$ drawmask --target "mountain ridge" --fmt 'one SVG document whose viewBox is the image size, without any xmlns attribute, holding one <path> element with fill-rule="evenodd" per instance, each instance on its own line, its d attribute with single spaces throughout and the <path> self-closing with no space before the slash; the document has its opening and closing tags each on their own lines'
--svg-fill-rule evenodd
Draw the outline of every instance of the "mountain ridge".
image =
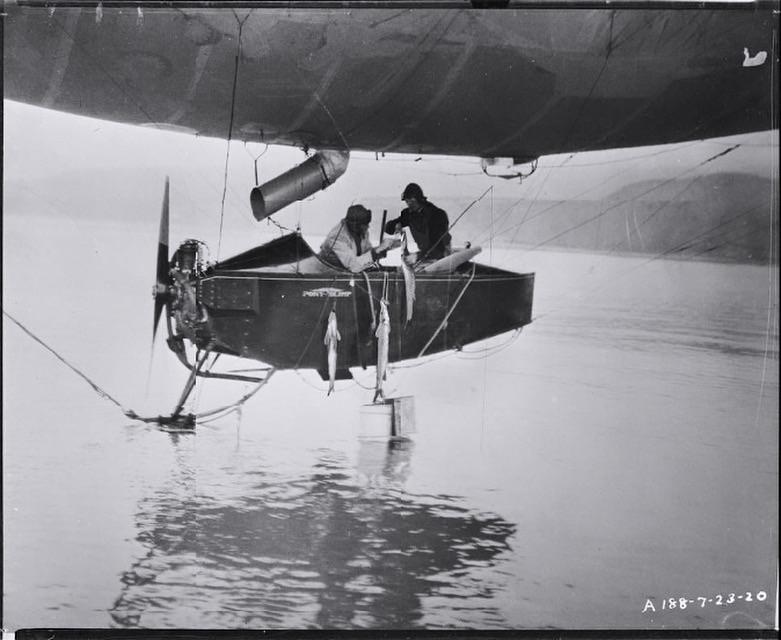
<svg viewBox="0 0 781 640">
<path fill-rule="evenodd" d="M 772 179 L 742 172 L 720 172 L 686 178 L 635 181 L 617 188 L 599 200 L 543 200 L 492 198 L 451 197 L 429 191 L 430 200 L 448 212 L 455 242 L 514 244 L 535 248 L 555 248 L 617 253 L 635 253 L 753 263 L 778 262 L 778 235 L 769 232 L 779 218 Z M 66 171 L 45 183 L 32 179 L 7 181 L 4 187 L 3 206 L 5 215 L 67 215 L 85 221 L 124 219 L 155 224 L 159 211 L 163 182 L 156 168 L 138 168 L 119 173 L 114 169 L 92 174 L 88 187 L 79 173 Z M 193 175 L 172 179 L 172 221 L 192 236 L 214 226 L 215 214 L 219 220 L 221 185 L 207 183 Z M 326 213 L 307 202 L 305 207 L 292 205 L 276 214 L 275 219 L 286 228 L 301 224 L 304 234 L 325 235 L 343 212 Z M 236 215 L 246 218 L 241 233 L 256 224 L 249 213 L 249 198 L 232 186 L 226 199 L 226 234 L 235 231 Z M 404 206 L 396 195 L 365 198 L 360 201 L 375 212 L 370 237 L 378 238 L 383 209 L 387 210 L 389 219 L 396 217 Z M 161 182 L 159 191 L 133 186 Z M 291 222 L 295 210 L 300 218 Z"/>
</svg>

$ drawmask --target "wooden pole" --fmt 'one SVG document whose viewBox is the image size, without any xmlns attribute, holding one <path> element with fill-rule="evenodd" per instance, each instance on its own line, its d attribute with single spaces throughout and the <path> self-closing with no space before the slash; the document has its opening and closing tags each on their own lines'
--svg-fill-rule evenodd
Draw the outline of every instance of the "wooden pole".
<svg viewBox="0 0 781 640">
<path fill-rule="evenodd" d="M 379 242 L 381 243 L 383 240 L 385 227 L 386 223 L 387 213 L 387 209 L 384 209 L 382 218 L 381 227 L 380 239 Z"/>
</svg>

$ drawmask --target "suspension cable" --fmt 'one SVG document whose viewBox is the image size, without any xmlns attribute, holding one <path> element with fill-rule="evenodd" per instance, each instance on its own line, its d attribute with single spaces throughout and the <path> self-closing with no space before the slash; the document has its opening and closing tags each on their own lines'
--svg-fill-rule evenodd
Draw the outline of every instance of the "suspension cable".
<svg viewBox="0 0 781 640">
<path fill-rule="evenodd" d="M 3 315 L 7 317 L 25 333 L 51 353 L 59 360 L 89 384 L 97 394 L 111 402 L 127 415 L 129 412 L 120 402 L 99 386 L 85 374 L 68 361 L 21 323 L 3 308 Z"/>
<path fill-rule="evenodd" d="M 453 312 L 469 286 L 472 282 L 475 276 L 476 270 L 476 264 L 473 262 L 472 272 L 469 279 L 444 317 L 442 321 L 430 338 L 418 354 L 418 358 L 422 357 L 425 352 L 437 336 L 445 326 L 450 316 Z"/>
<path fill-rule="evenodd" d="M 2 314 L 19 327 L 22 331 L 52 354 L 60 361 L 80 377 L 100 396 L 108 400 L 120 409 L 126 417 L 144 422 L 157 422 L 160 417 L 150 418 L 143 418 L 133 410 L 127 408 L 115 398 L 75 366 L 68 361 L 55 350 L 4 309 Z M 220 414 L 220 417 L 238 409 L 264 386 L 272 376 L 276 369 L 272 367 L 267 370 L 267 375 L 248 393 L 243 396 L 237 401 L 219 408 L 196 414 L 195 418 L 210 417 Z"/>
<path fill-rule="evenodd" d="M 242 40 L 242 31 L 244 23 L 250 15 L 249 13 L 245 16 L 243 20 L 239 20 L 234 10 L 234 16 L 239 23 L 237 49 L 235 60 L 232 88 L 230 116 L 229 121 L 228 135 L 226 145 L 226 151 L 224 171 L 223 184 L 218 242 L 217 259 L 220 257 L 224 218 L 225 201 L 227 190 L 228 172 L 230 151 L 235 113 L 235 107 L 238 79 L 238 72 L 241 58 Z"/>
<path fill-rule="evenodd" d="M 226 415 L 231 412 L 236 410 L 257 393 L 268 381 L 277 370 L 273 367 L 266 370 L 266 376 L 256 384 L 254 388 L 243 396 L 237 401 L 225 406 L 196 414 L 196 418 L 201 419 L 215 416 L 218 414 L 222 414 Z"/>
<path fill-rule="evenodd" d="M 658 183 L 630 199 L 620 201 L 602 210 L 598 214 L 578 223 L 575 225 L 555 234 L 549 238 L 533 246 L 529 251 L 534 251 L 559 238 L 600 218 L 609 212 L 628 202 L 632 199 L 639 198 L 676 180 L 682 176 L 692 172 L 710 162 L 729 153 L 742 145 L 736 144 L 727 149 L 706 159 L 693 167 L 682 172 L 673 177 Z"/>
<path fill-rule="evenodd" d="M 489 192 L 493 194 L 493 185 L 491 185 L 477 198 L 470 203 L 447 228 L 443 234 L 434 242 L 430 246 L 426 253 L 417 260 L 413 268 L 418 266 L 427 256 L 436 245 L 445 238 L 445 237 L 455 225 L 472 207 L 483 199 Z"/>
</svg>

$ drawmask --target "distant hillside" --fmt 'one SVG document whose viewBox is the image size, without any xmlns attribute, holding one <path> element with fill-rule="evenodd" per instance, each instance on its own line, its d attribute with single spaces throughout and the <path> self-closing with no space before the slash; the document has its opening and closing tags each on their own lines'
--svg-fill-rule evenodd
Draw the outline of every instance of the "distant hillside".
<svg viewBox="0 0 781 640">
<path fill-rule="evenodd" d="M 515 243 L 532 248 L 558 248 L 617 253 L 637 253 L 742 262 L 766 263 L 770 255 L 770 233 L 773 186 L 768 178 L 745 173 L 718 173 L 695 178 L 629 183 L 601 200 L 539 201 L 483 198 L 458 219 L 474 198 L 454 198 L 428 190 L 430 199 L 449 213 L 455 243 L 468 241 L 485 246 L 491 241 L 497 244 Z M 144 169 L 95 171 L 85 181 L 84 174 L 66 173 L 44 183 L 33 178 L 4 183 L 4 215 L 66 215 L 77 220 L 135 220 L 156 228 L 163 186 L 160 170 Z M 172 224 L 192 237 L 216 227 L 221 206 L 222 182 L 207 172 L 193 172 L 172 177 Z M 344 211 L 326 212 L 309 201 L 304 208 L 294 205 L 274 216 L 283 226 L 294 227 L 302 210 L 301 224 L 306 235 L 324 235 Z M 246 233 L 256 224 L 249 212 L 248 189 L 229 186 L 226 201 L 226 228 Z M 377 240 L 383 208 L 388 210 L 388 218 L 396 217 L 404 205 L 397 196 L 380 196 L 360 200 L 374 211 L 371 234 Z M 772 253 L 777 261 L 778 245 Z M 150 191 L 148 184 L 160 185 Z M 779 220 L 776 208 L 774 222 Z"/>
<path fill-rule="evenodd" d="M 769 179 L 741 173 L 718 173 L 691 180 L 651 181 L 633 183 L 625 186 L 600 201 L 543 201 L 533 202 L 494 201 L 493 212 L 495 241 L 515 242 L 534 247 L 556 247 L 618 253 L 626 252 L 743 262 L 767 263 L 770 255 L 770 224 L 778 225 L 777 199 L 771 221 L 773 185 Z M 465 238 L 473 237 L 483 244 L 490 235 L 491 211 L 482 203 L 478 211 L 470 210 L 454 228 L 454 236 Z M 772 254 L 777 262 L 779 237 L 775 233 L 776 247 Z M 461 209 L 449 209 L 451 220 Z"/>
</svg>

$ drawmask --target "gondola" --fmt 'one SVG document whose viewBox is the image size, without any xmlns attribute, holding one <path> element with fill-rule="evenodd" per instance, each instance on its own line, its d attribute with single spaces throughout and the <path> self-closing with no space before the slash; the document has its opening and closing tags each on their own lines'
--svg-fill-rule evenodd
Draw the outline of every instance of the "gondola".
<svg viewBox="0 0 781 640">
<path fill-rule="evenodd" d="M 377 361 L 377 347 L 374 335 L 380 299 L 386 300 L 391 326 L 388 361 L 397 362 L 453 349 L 523 327 L 531 321 L 534 274 L 512 272 L 454 256 L 414 272 L 414 303 L 400 266 L 384 266 L 361 273 L 351 273 L 323 262 L 299 233 L 291 233 L 209 266 L 203 262 L 204 243 L 189 239 L 180 245 L 160 279 L 168 313 L 169 346 L 181 355 L 183 340 L 188 340 L 200 350 L 257 360 L 278 369 L 316 369 L 325 379 L 327 350 L 322 342 L 330 311 L 335 311 L 341 337 L 337 349 L 339 378 L 350 377 L 349 368 L 370 366 Z M 464 248 L 463 255 L 473 256 L 480 250 Z"/>
<path fill-rule="evenodd" d="M 411 266 L 381 266 L 355 274 L 323 261 L 298 232 L 289 233 L 215 264 L 207 261 L 208 249 L 200 240 L 186 239 L 170 257 L 168 245 L 169 211 L 169 184 L 167 179 L 163 199 L 156 270 L 153 340 L 164 309 L 168 334 L 167 344 L 191 373 L 172 416 L 154 418 L 158 423 L 194 427 L 194 417 L 181 412 L 198 376 L 263 383 L 277 369 L 312 369 L 331 381 L 352 378 L 351 369 L 414 359 L 452 349 L 520 328 L 531 322 L 534 274 L 512 272 L 473 261 L 480 248 L 466 247 L 436 261 Z M 223 354 L 258 361 L 267 366 L 265 378 L 238 372 L 214 372 L 215 360 Z M 326 335 L 329 323 L 338 326 L 338 340 L 329 342 Z M 383 324 L 383 349 L 375 338 L 380 316 Z M 186 342 L 193 344 L 197 352 L 192 362 L 188 357 Z"/>
</svg>

